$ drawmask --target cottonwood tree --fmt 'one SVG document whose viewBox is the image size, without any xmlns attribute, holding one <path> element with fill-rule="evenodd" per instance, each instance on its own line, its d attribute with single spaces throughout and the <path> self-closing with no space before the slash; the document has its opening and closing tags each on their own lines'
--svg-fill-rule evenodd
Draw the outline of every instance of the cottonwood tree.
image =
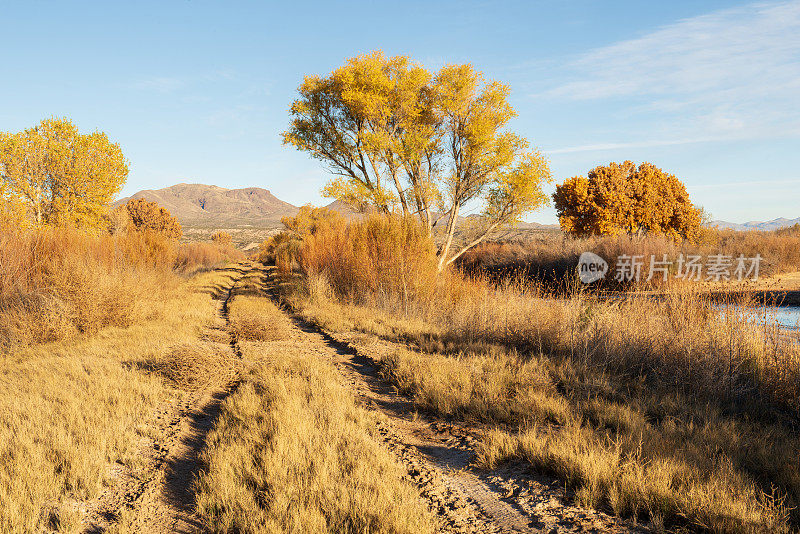
<svg viewBox="0 0 800 534">
<path fill-rule="evenodd" d="M 558 185 L 553 197 L 561 226 L 564 231 L 577 236 L 626 234 L 635 235 L 649 234 L 664 235 L 673 239 L 697 239 L 703 215 L 702 209 L 691 204 L 684 184 L 674 176 L 647 162 L 637 166 L 629 160 L 621 164 L 613 163 L 593 169 L 585 176 L 575 176 Z"/>
<path fill-rule="evenodd" d="M 28 226 L 27 216 L 27 208 L 23 199 L 10 190 L 7 183 L 0 182 L 0 229 L 21 228 Z"/>
<path fill-rule="evenodd" d="M 168 210 L 160 206 L 155 202 L 150 202 L 143 198 L 130 199 L 127 203 L 117 208 L 122 214 L 126 215 L 131 229 L 135 231 L 149 231 L 159 233 L 169 238 L 178 239 L 182 236 L 182 229 L 180 224 L 175 217 L 171 216 Z"/>
<path fill-rule="evenodd" d="M 440 231 L 442 244 L 438 252 L 440 271 L 501 226 L 518 222 L 522 216 L 547 202 L 541 186 L 551 179 L 548 163 L 539 151 L 529 149 L 527 140 L 504 129 L 515 113 L 508 100 L 509 87 L 498 82 L 488 82 L 470 65 L 447 65 L 434 74 L 404 56 L 387 58 L 380 52 L 354 57 L 326 77 L 307 76 L 299 89 L 300 97 L 291 106 L 291 125 L 283 135 L 285 143 L 307 152 L 326 163 L 336 177 L 323 189 L 324 194 L 361 209 L 372 208 L 384 212 L 400 211 L 403 216 L 417 216 L 429 234 Z M 481 230 L 456 251 L 452 251 L 454 235 L 462 209 L 470 202 L 483 203 Z"/>
<path fill-rule="evenodd" d="M 98 227 L 103 224 L 109 203 L 120 190 L 128 174 L 128 167 L 119 145 L 110 141 L 105 133 L 80 134 L 75 125 L 67 119 L 44 119 L 36 126 L 17 133 L 0 133 L 0 179 L 10 194 L 24 201 L 29 215 L 35 224 L 67 224 L 85 227 Z"/>
</svg>

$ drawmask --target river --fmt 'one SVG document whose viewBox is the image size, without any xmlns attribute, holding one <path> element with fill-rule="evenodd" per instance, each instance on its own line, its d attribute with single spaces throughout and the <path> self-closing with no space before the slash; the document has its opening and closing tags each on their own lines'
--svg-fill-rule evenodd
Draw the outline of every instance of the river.
<svg viewBox="0 0 800 534">
<path fill-rule="evenodd" d="M 761 323 L 766 319 L 767 324 L 777 324 L 783 328 L 793 330 L 800 330 L 800 306 L 782 306 L 780 307 L 765 307 L 753 308 L 748 311 L 754 321 Z"/>
</svg>

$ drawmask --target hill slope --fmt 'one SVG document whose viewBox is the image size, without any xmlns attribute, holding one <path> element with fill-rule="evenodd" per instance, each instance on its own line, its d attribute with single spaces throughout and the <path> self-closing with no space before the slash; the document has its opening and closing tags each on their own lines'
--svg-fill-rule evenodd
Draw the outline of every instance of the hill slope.
<svg viewBox="0 0 800 534">
<path fill-rule="evenodd" d="M 723 221 L 711 221 L 710 226 L 716 226 L 720 228 L 724 228 L 736 230 L 752 230 L 769 231 L 800 224 L 800 217 L 793 219 L 782 218 L 779 218 L 764 222 L 756 221 L 751 221 L 743 223 L 734 223 Z"/>
<path fill-rule="evenodd" d="M 279 226 L 281 217 L 295 215 L 299 208 L 277 198 L 265 189 L 254 187 L 239 189 L 228 189 L 211 185 L 181 183 L 170 187 L 156 190 L 144 190 L 117 201 L 115 205 L 122 204 L 133 198 L 144 198 L 150 201 L 154 201 L 165 208 L 185 226 L 197 226 L 216 225 L 268 227 Z"/>
</svg>

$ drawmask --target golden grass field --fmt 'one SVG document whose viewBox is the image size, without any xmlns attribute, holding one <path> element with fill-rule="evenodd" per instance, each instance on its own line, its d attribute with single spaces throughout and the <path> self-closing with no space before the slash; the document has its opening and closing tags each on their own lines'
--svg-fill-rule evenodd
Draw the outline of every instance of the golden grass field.
<svg viewBox="0 0 800 534">
<path fill-rule="evenodd" d="M 412 486 L 403 480 L 404 471 L 390 454 L 380 446 L 375 436 L 374 414 L 356 406 L 352 394 L 343 384 L 331 362 L 306 349 L 285 315 L 265 296 L 247 294 L 234 297 L 230 312 L 235 331 L 257 332 L 238 339 L 243 359 L 250 364 L 237 390 L 223 403 L 219 422 L 209 438 L 204 454 L 209 466 L 198 482 L 198 508 L 213 530 L 219 532 L 369 532 L 416 533 L 433 532 L 434 521 Z"/>
<path fill-rule="evenodd" d="M 293 245 L 296 254 L 280 276 L 280 298 L 301 317 L 331 332 L 355 332 L 396 343 L 396 349 L 379 357 L 379 374 L 429 417 L 471 425 L 483 434 L 474 463 L 487 471 L 512 461 L 557 478 L 572 490 L 576 503 L 647 522 L 657 531 L 792 532 L 800 528 L 800 440 L 795 429 L 800 411 L 800 347 L 776 326 L 748 322 L 737 300 L 720 313 L 701 291 L 685 287 L 668 287 L 660 300 L 628 296 L 606 301 L 576 289 L 553 296 L 529 281 L 470 277 L 454 270 L 436 275 L 432 244 L 415 228 L 393 219 L 369 218 L 324 228 Z M 376 413 L 360 406 L 332 362 L 304 344 L 298 329 L 264 291 L 267 273 L 257 264 L 213 269 L 234 254 L 208 245 L 176 245 L 151 236 L 97 236 L 44 230 L 39 233 L 1 234 L 4 272 L 0 285 L 0 388 L 0 532 L 80 531 L 88 505 L 111 484 L 115 466 L 145 474 L 141 449 L 153 432 L 154 413 L 193 391 L 233 384 L 201 449 L 204 468 L 191 490 L 204 529 L 220 532 L 434 532 L 438 523 L 376 433 Z M 219 304 L 234 271 L 245 272 L 219 317 Z M 135 508 L 120 512 L 119 532 L 136 531 Z"/>
<path fill-rule="evenodd" d="M 174 288 L 162 300 L 149 303 L 148 317 L 126 327 L 106 327 L 92 336 L 28 346 L 4 355 L 1 381 L 4 394 L 0 396 L 0 458 L 0 532 L 33 532 L 44 526 L 56 530 L 68 532 L 78 528 L 82 503 L 96 497 L 108 478 L 109 466 L 119 462 L 136 470 L 140 461 L 137 453 L 141 436 L 148 433 L 147 423 L 155 407 L 179 394 L 170 384 L 143 369 L 151 362 L 170 358 L 176 346 L 198 344 L 197 329 L 214 315 L 215 305 L 208 295 L 198 289 L 211 274 L 203 274 L 200 278 Z"/>
<path fill-rule="evenodd" d="M 298 262 L 306 274 L 290 283 L 285 298 L 305 318 L 333 332 L 358 331 L 404 344 L 408 347 L 382 359 L 383 375 L 427 413 L 486 425 L 487 431 L 477 460 L 488 469 L 508 460 L 527 462 L 538 471 L 556 475 L 575 490 L 577 501 L 622 515 L 648 519 L 656 528 L 709 530 L 716 532 L 787 532 L 799 525 L 800 469 L 796 461 L 800 443 L 794 427 L 800 405 L 800 346 L 775 326 L 750 324 L 733 303 L 727 312 L 716 313 L 703 293 L 684 287 L 672 288 L 661 301 L 631 297 L 604 302 L 577 290 L 561 298 L 548 297 L 537 285 L 518 280 L 497 284 L 485 279 L 467 279 L 455 273 L 438 276 L 417 270 L 427 252 L 382 221 L 367 221 L 347 235 L 364 236 L 361 243 L 345 242 L 321 232 L 304 242 Z M 390 262 L 380 251 L 393 250 Z"/>
<path fill-rule="evenodd" d="M 119 464 L 136 471 L 143 463 L 138 451 L 154 409 L 179 394 L 174 384 L 147 370 L 155 361 L 175 361 L 180 347 L 201 345 L 197 335 L 202 325 L 214 318 L 216 306 L 204 289 L 215 273 L 204 273 L 185 281 L 185 273 L 204 269 L 225 259 L 227 252 L 200 245 L 174 245 L 156 236 L 93 236 L 70 230 L 44 229 L 26 232 L 4 231 L 0 236 L 0 259 L 3 269 L 0 279 L 0 347 L 2 351 L 0 418 L 0 532 L 33 532 L 44 528 L 61 531 L 78 530 L 85 504 L 96 497 L 109 480 L 112 465 Z"/>
</svg>

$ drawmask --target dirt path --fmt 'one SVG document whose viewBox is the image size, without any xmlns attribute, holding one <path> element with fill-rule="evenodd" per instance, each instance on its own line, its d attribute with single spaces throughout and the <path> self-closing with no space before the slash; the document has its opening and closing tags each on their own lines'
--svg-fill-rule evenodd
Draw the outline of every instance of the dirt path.
<svg viewBox="0 0 800 534">
<path fill-rule="evenodd" d="M 200 457 L 207 435 L 214 426 L 222 401 L 236 389 L 235 379 L 226 385 L 184 392 L 178 403 L 169 403 L 159 408 L 150 436 L 142 438 L 139 454 L 144 466 L 136 471 L 120 465 L 113 466 L 111 475 L 112 483 L 94 502 L 89 503 L 83 531 L 87 533 L 104 532 L 113 526 L 124 532 L 161 533 L 193 533 L 202 531 L 202 526 L 195 514 L 193 483 L 197 474 L 203 467 Z M 228 307 L 237 283 L 248 273 L 245 268 L 230 269 L 229 283 L 209 289 L 213 297 L 219 301 L 218 317 L 201 332 L 200 339 L 212 342 L 217 350 L 229 352 L 231 359 L 238 357 L 238 346 L 228 327 Z"/>
<path fill-rule="evenodd" d="M 392 350 L 391 344 L 375 340 L 365 348 L 363 334 L 331 335 L 289 313 L 294 325 L 292 340 L 296 350 L 310 351 L 321 357 L 331 359 L 351 387 L 362 406 L 382 414 L 378 430 L 385 444 L 405 466 L 409 477 L 442 521 L 442 532 L 520 533 L 541 532 L 552 534 L 580 532 L 645 532 L 645 529 L 629 524 L 603 513 L 570 505 L 563 485 L 553 478 L 538 476 L 520 465 L 512 465 L 490 472 L 475 469 L 471 464 L 480 435 L 480 430 L 419 416 L 410 400 L 396 393 L 392 387 L 380 378 L 374 357 L 386 350 Z"/>
<path fill-rule="evenodd" d="M 365 346 L 363 334 L 330 335 L 290 314 L 293 326 L 286 348 L 329 359 L 338 369 L 362 406 L 379 414 L 378 431 L 385 445 L 406 468 L 409 477 L 440 519 L 442 533 L 510 533 L 543 532 L 550 534 L 581 532 L 637 532 L 643 530 L 602 513 L 572 506 L 561 484 L 552 478 L 537 476 L 523 466 L 513 465 L 489 472 L 476 469 L 471 464 L 480 435 L 480 429 L 420 417 L 408 398 L 399 395 L 379 376 L 375 358 L 393 346 L 375 339 Z M 156 416 L 151 437 L 143 437 L 140 452 L 144 467 L 135 471 L 120 465 L 112 466 L 112 484 L 88 508 L 84 533 L 103 532 L 116 525 L 121 532 L 194 533 L 204 530 L 195 513 L 193 481 L 203 467 L 200 457 L 208 432 L 213 428 L 223 401 L 237 387 L 235 380 L 225 386 L 186 392 L 178 402 L 162 406 Z M 228 284 L 214 288 L 220 304 L 217 320 L 199 337 L 214 341 L 234 358 L 242 357 L 228 325 L 228 305 L 240 280 L 259 271 L 254 265 L 244 264 L 231 271 Z M 264 291 L 275 297 L 269 284 Z"/>
</svg>

